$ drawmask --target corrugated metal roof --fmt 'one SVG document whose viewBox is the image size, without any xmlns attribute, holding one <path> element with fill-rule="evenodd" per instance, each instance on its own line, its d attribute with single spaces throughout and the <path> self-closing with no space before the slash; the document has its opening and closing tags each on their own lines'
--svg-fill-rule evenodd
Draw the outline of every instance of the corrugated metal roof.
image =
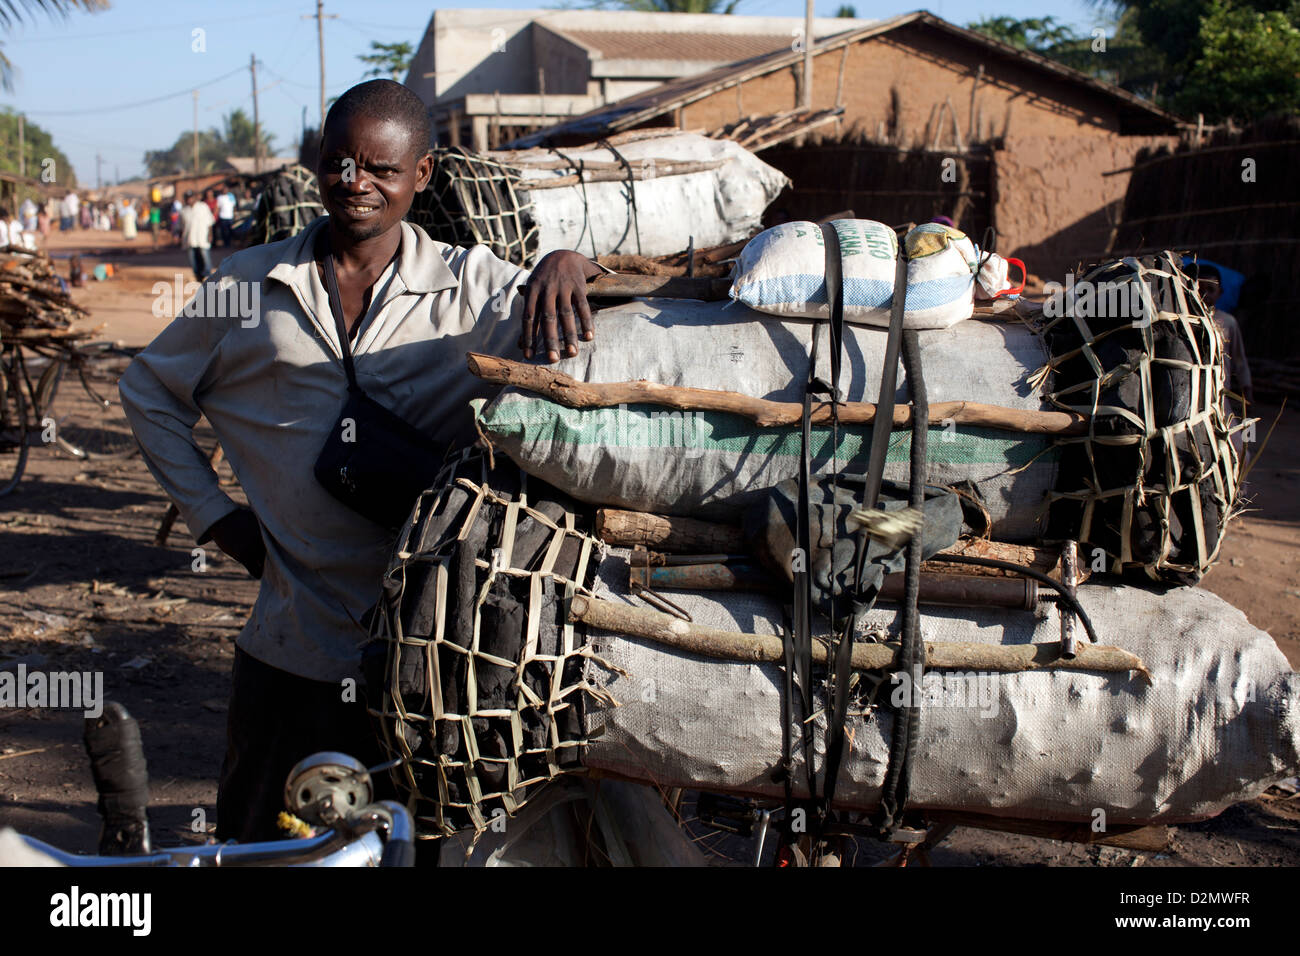
<svg viewBox="0 0 1300 956">
<path fill-rule="evenodd" d="M 672 31 L 567 30 L 555 30 L 590 49 L 598 51 L 606 59 L 649 60 L 678 60 L 728 63 L 790 48 L 791 37 L 783 34 L 701 34 Z"/>
</svg>

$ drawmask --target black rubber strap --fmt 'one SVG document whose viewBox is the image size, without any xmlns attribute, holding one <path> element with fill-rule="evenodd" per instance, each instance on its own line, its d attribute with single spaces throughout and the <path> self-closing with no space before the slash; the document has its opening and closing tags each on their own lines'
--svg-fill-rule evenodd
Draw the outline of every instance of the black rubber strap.
<svg viewBox="0 0 1300 956">
<path fill-rule="evenodd" d="M 332 254 L 329 247 L 327 230 L 322 230 L 320 243 L 317 248 L 323 259 L 323 269 L 329 301 L 339 340 L 344 367 L 348 382 L 349 392 L 360 392 L 356 377 L 348 332 L 342 306 Z"/>
<path fill-rule="evenodd" d="M 835 612 L 837 578 L 832 572 L 831 617 L 836 637 L 827 686 L 828 711 L 825 773 L 821 801 L 823 816 L 829 814 L 836 786 L 845 738 L 851 665 L 851 653 L 857 614 L 851 613 L 842 626 Z M 833 442 L 837 439 L 839 386 L 839 378 L 843 341 L 843 281 L 842 254 L 837 233 L 831 224 L 822 225 L 826 254 L 826 281 L 830 313 L 832 414 Z M 837 469 L 832 467 L 831 476 L 832 508 L 837 498 Z M 830 547 L 833 554 L 835 544 L 835 525 L 833 521 Z M 854 606 L 858 603 L 855 585 Z"/>
<path fill-rule="evenodd" d="M 888 766 L 882 788 L 879 828 L 882 835 L 887 836 L 898 825 L 909 795 L 911 766 L 919 738 L 921 718 L 921 688 L 919 680 L 924 666 L 925 654 L 920 627 L 919 600 L 920 569 L 923 560 L 922 537 L 918 533 L 909 540 L 906 553 L 900 663 L 910 690 L 905 703 L 894 715 Z M 921 363 L 918 333 L 914 329 L 903 332 L 903 358 L 912 399 L 911 453 L 909 467 L 909 504 L 915 508 L 923 507 L 928 476 L 927 443 L 928 433 L 928 398 Z"/>
<path fill-rule="evenodd" d="M 901 348 L 907 286 L 907 258 L 900 242 L 896 257 L 896 271 L 889 329 L 879 394 L 873 424 L 863 508 L 875 508 L 878 503 L 889 441 L 893 426 L 893 415 L 897 385 L 897 371 Z"/>
<path fill-rule="evenodd" d="M 827 751 L 823 798 L 828 810 L 833 800 L 843 755 L 852 645 L 859 618 L 875 603 L 876 591 L 868 593 L 864 587 L 865 561 L 869 537 L 865 529 L 858 532 L 855 548 L 852 608 L 839 636 L 835 658 L 834 690 L 828 724 Z M 896 266 L 891 314 L 866 475 L 864 480 L 863 507 L 874 508 L 878 503 L 892 426 L 897 384 L 897 369 L 902 339 L 907 283 L 907 259 L 900 243 L 896 251 Z"/>
</svg>

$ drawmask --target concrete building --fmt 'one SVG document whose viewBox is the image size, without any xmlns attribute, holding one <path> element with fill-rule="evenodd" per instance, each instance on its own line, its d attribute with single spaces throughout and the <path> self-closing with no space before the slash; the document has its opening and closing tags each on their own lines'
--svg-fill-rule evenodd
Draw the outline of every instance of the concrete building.
<svg viewBox="0 0 1300 956">
<path fill-rule="evenodd" d="M 460 10 L 435 10 L 404 80 L 430 106 L 440 143 L 486 149 L 524 133 L 655 88 L 670 80 L 702 74 L 732 63 L 792 49 L 802 41 L 803 18 L 585 10 Z M 823 38 L 867 25 L 870 21 L 838 18 L 814 20 L 814 37 Z"/>
</svg>

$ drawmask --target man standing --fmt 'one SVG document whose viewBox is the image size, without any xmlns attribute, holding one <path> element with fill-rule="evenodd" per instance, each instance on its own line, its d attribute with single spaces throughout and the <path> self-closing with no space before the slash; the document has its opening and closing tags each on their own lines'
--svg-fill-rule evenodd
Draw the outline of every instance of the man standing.
<svg viewBox="0 0 1300 956">
<path fill-rule="evenodd" d="M 181 211 L 181 244 L 187 251 L 196 279 L 202 281 L 211 270 L 210 250 L 212 229 L 215 223 L 215 219 L 209 207 L 204 201 L 197 199 L 193 190 L 184 193 L 185 205 Z"/>
<path fill-rule="evenodd" d="M 227 186 L 223 186 L 222 191 L 217 195 L 216 202 L 217 229 L 219 238 L 222 245 L 228 249 L 231 245 L 233 220 L 237 202 L 234 194 Z"/>
<path fill-rule="evenodd" d="M 60 231 L 72 231 L 77 224 L 80 202 L 75 191 L 69 191 L 65 196 L 62 202 L 60 214 Z"/>
<path fill-rule="evenodd" d="M 1217 266 L 1201 262 L 1194 270 L 1193 275 L 1196 279 L 1199 294 L 1208 309 L 1224 340 L 1225 386 L 1227 390 L 1242 396 L 1248 404 L 1254 404 L 1253 381 L 1239 322 L 1233 314 L 1216 307 L 1222 292 L 1222 280 Z"/>
<path fill-rule="evenodd" d="M 399 83 L 377 79 L 344 92 L 326 116 L 317 174 L 326 213 L 291 239 L 229 255 L 198 297 L 136 358 L 121 380 L 121 399 L 149 467 L 202 545 L 211 540 L 263 582 L 250 618 L 237 640 L 226 754 L 218 794 L 218 837 L 245 840 L 273 838 L 286 775 L 296 761 L 319 750 L 342 750 L 372 764 L 382 759 L 355 687 L 360 681 L 359 645 L 367 636 L 356 622 L 375 601 L 395 536 L 333 497 L 314 477 L 314 463 L 335 429 L 349 389 L 342 356 L 352 354 L 358 383 L 368 396 L 435 441 L 467 445 L 475 434 L 468 401 L 494 391 L 465 370 L 465 352 L 505 353 L 517 345 L 530 358 L 539 332 L 550 360 L 577 354 L 578 340 L 594 337 L 584 284 L 602 269 L 576 252 L 552 252 L 530 273 L 495 257 L 484 245 L 465 249 L 438 243 L 402 219 L 433 173 L 428 115 L 420 98 Z M 207 416 L 250 504 L 239 508 L 226 494 L 192 432 L 200 415 Z M 340 337 L 326 286 L 328 269 L 337 281 Z"/>
</svg>

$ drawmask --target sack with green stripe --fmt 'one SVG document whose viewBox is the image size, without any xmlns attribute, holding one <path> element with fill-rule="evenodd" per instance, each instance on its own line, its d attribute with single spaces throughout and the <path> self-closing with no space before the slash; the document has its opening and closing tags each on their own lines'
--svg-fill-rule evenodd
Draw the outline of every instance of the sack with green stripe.
<svg viewBox="0 0 1300 956">
<path fill-rule="evenodd" d="M 737 521 L 745 507 L 774 485 L 797 475 L 800 455 L 800 425 L 761 427 L 748 417 L 726 412 L 678 411 L 647 403 L 584 409 L 569 408 L 529 391 L 508 387 L 491 401 L 474 403 L 478 427 L 491 445 L 527 471 L 585 502 L 637 510 Z M 819 368 L 829 368 L 825 323 L 776 319 L 740 305 L 679 300 L 640 300 L 600 311 L 595 343 L 582 343 L 579 355 L 551 366 L 583 383 L 613 383 L 642 379 L 667 385 L 714 389 L 780 402 L 801 402 L 815 337 Z M 1031 540 L 1040 534 L 1045 496 L 1057 483 L 1057 453 L 1050 436 L 983 428 L 941 419 L 931 422 L 929 448 L 931 484 L 957 488 L 977 498 L 990 515 L 993 535 L 1004 540 Z M 965 400 L 1036 412 L 1045 408 L 1041 395 L 1027 380 L 1049 357 L 1041 340 L 1019 322 L 973 320 L 919 334 L 930 403 Z M 846 402 L 874 401 L 879 389 L 886 339 L 884 330 L 846 325 L 841 386 Z M 865 472 L 870 450 L 870 425 L 851 426 L 813 428 L 813 473 Z M 885 477 L 906 482 L 910 435 L 906 429 L 892 432 Z M 900 369 L 898 402 L 907 402 L 907 383 Z"/>
</svg>

